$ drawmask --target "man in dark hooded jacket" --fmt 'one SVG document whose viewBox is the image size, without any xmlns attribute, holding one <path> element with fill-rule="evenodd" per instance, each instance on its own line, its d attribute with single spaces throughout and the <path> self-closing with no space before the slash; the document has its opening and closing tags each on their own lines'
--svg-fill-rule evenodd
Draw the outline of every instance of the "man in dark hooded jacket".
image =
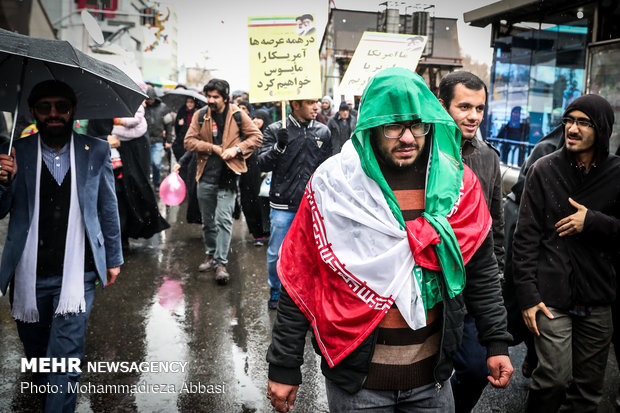
<svg viewBox="0 0 620 413">
<path fill-rule="evenodd" d="M 535 344 L 540 363 L 533 373 L 528 398 L 528 411 L 596 411 L 602 395 L 604 375 L 612 332 L 611 305 L 615 299 L 615 272 L 612 265 L 612 259 L 617 250 L 620 227 L 620 158 L 609 154 L 609 141 L 614 121 L 613 109 L 606 100 L 596 95 L 585 95 L 572 102 L 567 108 L 562 118 L 565 146 L 535 162 L 527 173 L 513 245 L 514 280 L 524 321 L 535 336 Z"/>
</svg>

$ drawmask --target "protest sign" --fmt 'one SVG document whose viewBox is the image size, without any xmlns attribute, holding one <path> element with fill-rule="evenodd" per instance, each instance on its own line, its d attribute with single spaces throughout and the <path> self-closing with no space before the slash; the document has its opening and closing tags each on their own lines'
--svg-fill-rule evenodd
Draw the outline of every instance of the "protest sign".
<svg viewBox="0 0 620 413">
<path fill-rule="evenodd" d="M 317 99 L 321 97 L 320 69 L 318 53 L 318 46 L 313 16 L 307 14 L 299 16 L 253 17 L 248 18 L 249 49 L 250 79 L 250 99 L 251 103 L 284 100 Z"/>
<path fill-rule="evenodd" d="M 417 65 L 427 41 L 427 37 L 410 34 L 404 34 L 373 32 L 364 32 L 351 60 L 339 87 L 340 93 L 350 95 L 362 95 L 364 89 L 370 79 L 377 73 L 383 69 L 391 67 L 403 67 L 414 71 Z"/>
</svg>

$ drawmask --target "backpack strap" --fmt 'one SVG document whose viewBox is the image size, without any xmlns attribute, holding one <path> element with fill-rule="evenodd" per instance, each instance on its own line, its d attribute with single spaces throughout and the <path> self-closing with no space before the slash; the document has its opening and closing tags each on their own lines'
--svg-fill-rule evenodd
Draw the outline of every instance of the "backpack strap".
<svg viewBox="0 0 620 413">
<path fill-rule="evenodd" d="M 198 121 L 199 125 L 199 129 L 201 129 L 204 122 L 204 118 L 208 109 L 208 105 L 199 110 L 199 114 Z"/>
<path fill-rule="evenodd" d="M 246 138 L 245 137 L 243 133 L 242 126 L 241 112 L 239 111 L 233 113 L 233 116 L 237 124 L 239 131 L 239 136 L 241 141 L 242 141 Z"/>
</svg>

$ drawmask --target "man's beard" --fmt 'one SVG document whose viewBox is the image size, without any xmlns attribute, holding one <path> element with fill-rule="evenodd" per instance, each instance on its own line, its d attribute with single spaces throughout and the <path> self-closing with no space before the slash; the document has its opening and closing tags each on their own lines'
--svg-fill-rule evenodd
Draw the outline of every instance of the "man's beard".
<svg viewBox="0 0 620 413">
<path fill-rule="evenodd" d="M 68 143 L 71 137 L 73 124 L 73 118 L 71 118 L 67 121 L 61 118 L 47 118 L 46 121 L 38 121 L 37 125 L 41 138 L 46 145 L 53 148 L 58 148 L 62 147 L 67 143 Z M 53 120 L 62 122 L 64 126 L 54 126 L 52 127 L 48 126 L 48 122 Z"/>
</svg>

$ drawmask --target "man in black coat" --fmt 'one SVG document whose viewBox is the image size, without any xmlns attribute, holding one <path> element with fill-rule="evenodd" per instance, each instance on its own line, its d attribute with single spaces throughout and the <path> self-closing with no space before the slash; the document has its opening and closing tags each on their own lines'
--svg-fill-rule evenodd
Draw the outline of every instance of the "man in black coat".
<svg viewBox="0 0 620 413">
<path fill-rule="evenodd" d="M 595 411 L 601 399 L 604 375 L 612 332 L 611 305 L 615 299 L 615 272 L 612 264 L 620 233 L 620 158 L 609 154 L 609 141 L 614 121 L 614 113 L 609 103 L 598 95 L 585 95 L 572 102 L 567 108 L 562 119 L 564 126 L 564 147 L 538 160 L 527 173 L 513 245 L 516 292 L 526 325 L 536 335 L 535 344 L 540 363 L 533 373 L 528 398 L 528 411 Z"/>
</svg>

